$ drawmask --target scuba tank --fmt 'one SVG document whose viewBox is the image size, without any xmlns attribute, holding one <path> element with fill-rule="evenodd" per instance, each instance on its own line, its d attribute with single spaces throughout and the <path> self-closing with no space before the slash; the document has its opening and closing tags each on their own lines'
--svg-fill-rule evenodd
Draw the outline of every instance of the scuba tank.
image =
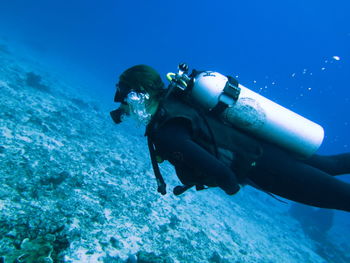
<svg viewBox="0 0 350 263">
<path fill-rule="evenodd" d="M 194 71 L 189 78 L 187 74 L 188 66 L 184 64 L 180 64 L 178 74 L 168 73 L 167 77 L 170 82 L 169 90 L 177 89 L 184 93 L 190 101 L 197 104 L 205 110 L 215 113 L 224 123 L 228 123 L 237 128 L 254 136 L 275 144 L 303 158 L 309 157 L 317 151 L 323 141 L 324 135 L 324 131 L 321 126 L 286 108 L 262 96 L 240 84 L 232 77 L 223 75 L 217 72 L 210 71 L 198 72 Z"/>
</svg>

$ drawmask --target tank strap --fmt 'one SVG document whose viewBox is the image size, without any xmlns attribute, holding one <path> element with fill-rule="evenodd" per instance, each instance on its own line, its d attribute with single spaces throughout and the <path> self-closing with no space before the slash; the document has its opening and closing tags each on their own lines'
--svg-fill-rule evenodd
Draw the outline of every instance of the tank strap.
<svg viewBox="0 0 350 263">
<path fill-rule="evenodd" d="M 238 81 L 234 78 L 230 76 L 227 76 L 228 80 L 220 97 L 219 100 L 218 104 L 212 109 L 212 112 L 215 114 L 219 114 L 223 112 L 228 106 L 227 99 L 225 102 L 225 96 L 226 98 L 228 97 L 232 100 L 237 101 L 240 94 L 241 89 L 240 89 Z"/>
</svg>

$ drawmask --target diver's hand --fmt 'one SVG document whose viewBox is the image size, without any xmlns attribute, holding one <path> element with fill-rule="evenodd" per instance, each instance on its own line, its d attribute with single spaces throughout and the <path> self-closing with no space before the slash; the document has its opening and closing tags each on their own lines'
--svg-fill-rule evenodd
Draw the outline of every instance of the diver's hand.
<svg viewBox="0 0 350 263">
<path fill-rule="evenodd" d="M 186 191 L 192 187 L 194 186 L 192 185 L 183 185 L 181 186 L 176 186 L 173 190 L 173 194 L 177 196 L 181 195 L 182 194 Z"/>
<path fill-rule="evenodd" d="M 221 182 L 219 185 L 220 188 L 225 191 L 225 193 L 229 195 L 233 195 L 237 193 L 240 189 L 240 187 L 236 180 L 229 178 L 232 180 L 227 180 L 230 182 Z"/>
</svg>

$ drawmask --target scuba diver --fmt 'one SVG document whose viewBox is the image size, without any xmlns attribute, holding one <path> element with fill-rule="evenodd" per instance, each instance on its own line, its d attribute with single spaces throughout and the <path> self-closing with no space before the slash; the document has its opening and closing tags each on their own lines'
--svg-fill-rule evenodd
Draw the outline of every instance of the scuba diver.
<svg viewBox="0 0 350 263">
<path fill-rule="evenodd" d="M 322 142 L 324 136 L 323 127 L 277 104 L 239 84 L 233 77 L 210 71 L 193 71 L 189 75 L 187 64 L 179 64 L 177 73 L 168 73 L 167 78 L 171 83 L 166 87 L 157 71 L 146 65 L 136 65 L 126 70 L 119 76 L 114 101 L 120 103 L 120 107 L 110 113 L 114 123 L 120 123 L 124 116 L 132 116 L 145 125 L 152 164 L 158 187 L 158 192 L 166 195 L 166 185 L 157 164 L 167 159 L 175 168 L 176 174 L 183 185 L 174 187 L 173 193 L 178 196 L 192 187 L 201 190 L 211 187 L 219 187 L 229 195 L 234 195 L 245 185 L 250 185 L 267 193 L 308 205 L 317 207 L 350 211 L 350 184 L 337 179 L 334 176 L 350 173 L 350 153 L 327 156 L 323 156 L 315 154 Z"/>
</svg>

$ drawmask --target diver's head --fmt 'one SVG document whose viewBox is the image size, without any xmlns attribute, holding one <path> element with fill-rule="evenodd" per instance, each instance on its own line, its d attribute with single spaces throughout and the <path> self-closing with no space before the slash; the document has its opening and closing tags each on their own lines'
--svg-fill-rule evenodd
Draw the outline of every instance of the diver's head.
<svg viewBox="0 0 350 263">
<path fill-rule="evenodd" d="M 148 93 L 152 99 L 158 97 L 164 90 L 164 85 L 158 72 L 151 67 L 146 65 L 136 65 L 126 70 L 120 75 L 119 80 L 117 84 L 117 91 L 115 95 L 115 102 L 123 102 L 126 98 L 128 94 L 132 91 L 139 93 Z"/>
<path fill-rule="evenodd" d="M 164 85 L 158 72 L 151 67 L 146 65 L 136 65 L 124 71 L 119 77 L 119 81 L 116 85 L 117 89 L 115 94 L 114 101 L 122 103 L 121 107 L 110 114 L 116 123 L 120 123 L 122 114 L 130 115 L 144 123 L 148 122 L 152 113 L 152 109 L 157 103 L 164 92 Z"/>
</svg>

